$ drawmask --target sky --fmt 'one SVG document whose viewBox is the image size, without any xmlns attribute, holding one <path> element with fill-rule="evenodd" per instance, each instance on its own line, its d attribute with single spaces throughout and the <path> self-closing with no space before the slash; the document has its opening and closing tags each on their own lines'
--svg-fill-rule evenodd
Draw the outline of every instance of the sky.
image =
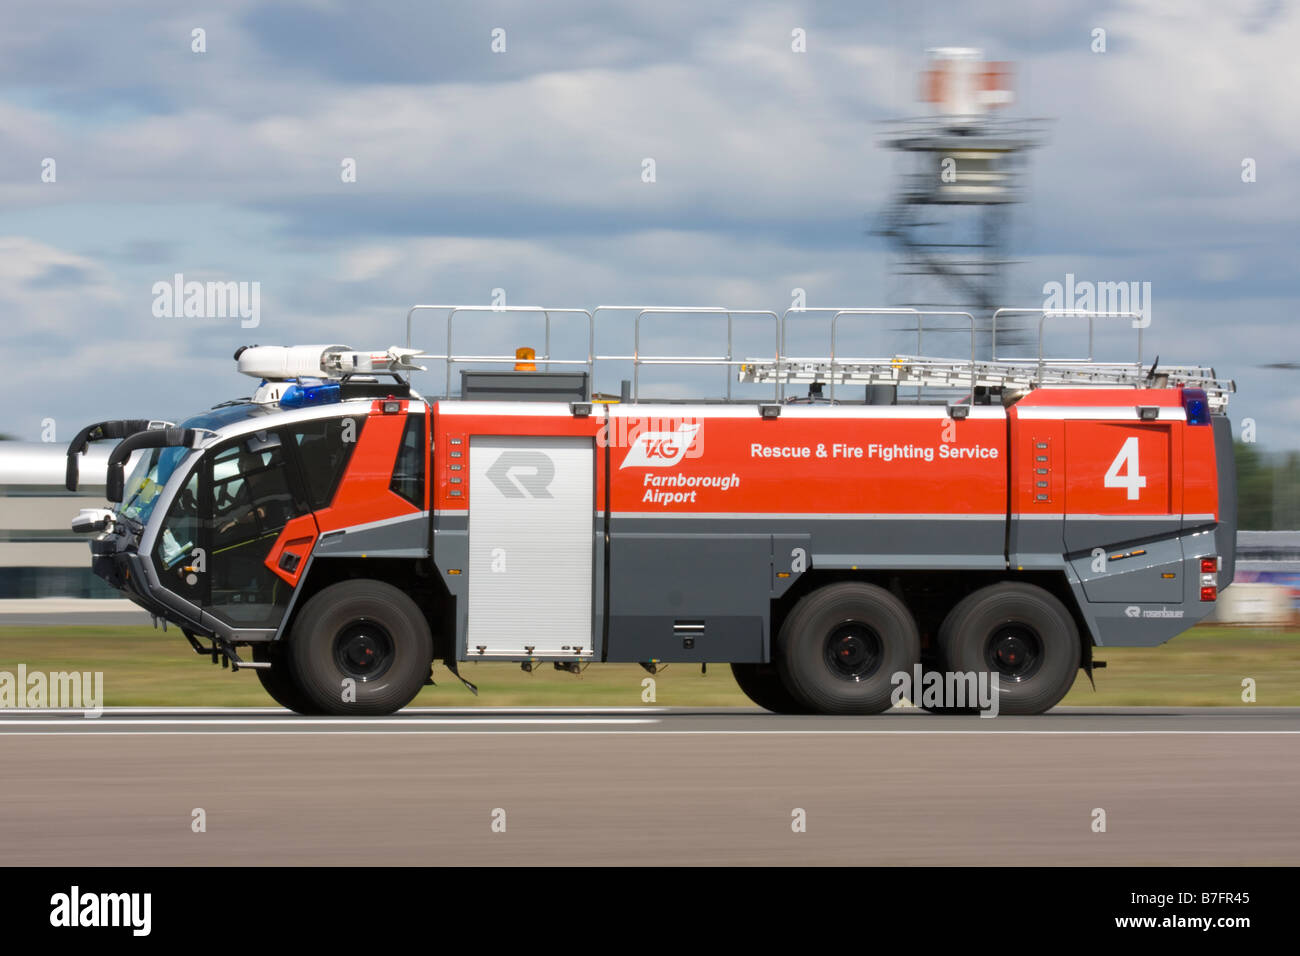
<svg viewBox="0 0 1300 956">
<path fill-rule="evenodd" d="M 406 309 L 418 302 L 489 304 L 499 288 L 508 304 L 592 309 L 607 302 L 786 310 L 800 288 L 809 307 L 900 305 L 885 241 L 871 232 L 894 188 L 895 158 L 881 145 L 883 121 L 922 114 L 918 76 L 931 46 L 966 46 L 1015 65 L 1013 117 L 1047 118 L 1045 142 L 1030 157 L 1026 201 L 1014 209 L 1006 305 L 1040 307 L 1049 281 L 1151 282 L 1152 317 L 1143 352 L 1167 363 L 1208 364 L 1239 383 L 1230 411 L 1235 425 L 1250 417 L 1264 449 L 1300 448 L 1298 371 L 1264 366 L 1300 362 L 1295 317 L 1300 200 L 1300 5 L 1279 0 L 1203 0 L 769 3 L 455 2 L 47 2 L 0 8 L 0 339 L 10 360 L 0 380 L 0 431 L 22 439 L 68 441 L 83 424 L 109 417 L 179 418 L 251 390 L 230 359 L 239 344 L 340 343 L 366 349 L 404 343 Z M 261 320 L 156 315 L 156 282 L 257 282 Z M 465 342 L 499 351 L 538 342 L 539 332 L 487 316 L 457 327 Z M 717 348 L 718 325 L 697 331 L 668 325 L 668 341 Z M 630 326 L 604 325 L 599 350 L 630 351 Z M 417 327 L 417 345 L 440 352 L 445 332 L 433 322 Z M 806 52 L 791 49 L 794 30 L 806 36 Z M 557 342 L 578 340 L 561 321 Z"/>
</svg>

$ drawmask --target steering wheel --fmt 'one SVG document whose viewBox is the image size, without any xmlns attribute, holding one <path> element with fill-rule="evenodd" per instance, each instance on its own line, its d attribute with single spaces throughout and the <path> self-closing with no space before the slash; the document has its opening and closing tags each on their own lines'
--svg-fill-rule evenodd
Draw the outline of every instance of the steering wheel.
<svg viewBox="0 0 1300 956">
<path fill-rule="evenodd" d="M 225 482 L 216 487 L 214 494 L 214 503 L 215 509 L 219 512 L 223 512 L 228 510 L 234 506 L 238 497 L 230 492 L 230 482 Z"/>
</svg>

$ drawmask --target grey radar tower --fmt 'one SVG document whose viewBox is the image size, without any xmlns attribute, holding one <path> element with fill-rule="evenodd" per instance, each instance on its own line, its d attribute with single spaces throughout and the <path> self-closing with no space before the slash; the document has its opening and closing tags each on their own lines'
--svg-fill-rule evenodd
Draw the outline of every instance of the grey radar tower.
<svg viewBox="0 0 1300 956">
<path fill-rule="evenodd" d="M 992 315 L 1004 304 L 1011 210 L 1024 194 L 1023 175 L 1029 151 L 1042 142 L 1046 121 L 1002 118 L 995 113 L 1013 102 L 1010 64 L 984 61 L 980 50 L 964 48 L 929 49 L 930 69 L 923 74 L 922 99 L 933 105 L 928 115 L 885 123 L 884 145 L 898 154 L 896 188 L 875 232 L 887 238 L 892 250 L 891 272 L 894 301 L 920 309 L 969 311 L 977 319 L 977 351 L 983 358 L 992 358 Z M 998 322 L 997 347 L 1001 354 L 1024 341 L 1024 327 L 1003 318 Z"/>
</svg>

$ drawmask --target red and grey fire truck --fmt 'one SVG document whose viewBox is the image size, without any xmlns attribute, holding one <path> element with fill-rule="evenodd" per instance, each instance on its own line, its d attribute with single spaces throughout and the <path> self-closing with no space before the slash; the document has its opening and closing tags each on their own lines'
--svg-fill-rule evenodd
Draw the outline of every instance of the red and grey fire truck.
<svg viewBox="0 0 1300 956">
<path fill-rule="evenodd" d="M 823 310 L 831 329 L 830 355 L 784 355 L 788 314 L 745 313 L 773 323 L 775 347 L 762 358 L 733 354 L 730 310 L 684 310 L 727 321 L 725 356 L 644 355 L 640 325 L 675 309 L 509 310 L 545 318 L 548 342 L 542 354 L 457 355 L 452 349 L 452 319 L 493 311 L 482 307 L 418 306 L 407 317 L 407 347 L 361 352 L 342 345 L 245 347 L 235 354 L 239 371 L 260 380 L 254 393 L 179 422 L 103 421 L 81 431 L 68 450 L 69 489 L 89 441 L 116 440 L 107 471 L 109 508 L 80 514 L 73 528 L 90 533 L 94 571 L 217 662 L 254 671 L 274 700 L 301 714 L 388 714 L 410 703 L 441 660 L 459 679 L 464 662 L 508 661 L 575 671 L 591 662 L 726 663 L 754 703 L 780 713 L 867 714 L 891 707 L 892 675 L 923 667 L 999 676 L 1001 713 L 1042 713 L 1066 695 L 1081 668 L 1091 679 L 1094 647 L 1161 644 L 1205 617 L 1232 578 L 1235 535 L 1234 463 L 1226 403 L 1233 386 L 1208 367 L 1045 359 L 1027 359 L 859 358 L 837 355 L 837 326 L 853 316 L 931 316 L 914 310 Z M 727 371 L 728 399 L 685 401 L 640 397 L 643 368 L 708 363 Z M 631 355 L 596 356 L 594 326 L 609 315 L 634 316 L 637 347 Z M 560 314 L 589 323 L 588 354 L 568 360 L 550 357 L 550 320 Z M 434 355 L 411 346 L 411 321 L 421 309 L 443 310 L 448 348 Z M 426 359 L 446 363 L 446 397 L 428 401 L 411 388 L 411 374 Z M 615 394 L 592 393 L 597 359 L 630 362 L 633 377 Z M 729 398 L 736 380 L 763 397 Z"/>
</svg>

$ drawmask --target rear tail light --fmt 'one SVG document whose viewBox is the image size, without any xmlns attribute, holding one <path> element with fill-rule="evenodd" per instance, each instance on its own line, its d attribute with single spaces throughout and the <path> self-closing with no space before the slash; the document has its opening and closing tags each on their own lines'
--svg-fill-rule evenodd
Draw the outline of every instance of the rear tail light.
<svg viewBox="0 0 1300 956">
<path fill-rule="evenodd" d="M 1181 389 L 1182 395 L 1182 403 L 1186 414 L 1187 424 L 1192 425 L 1205 425 L 1210 424 L 1210 412 L 1207 395 L 1204 389 L 1185 387 Z"/>
<path fill-rule="evenodd" d="M 1204 602 L 1217 600 L 1217 572 L 1221 560 L 1216 556 L 1199 558 L 1200 574 L 1200 600 Z"/>
</svg>

